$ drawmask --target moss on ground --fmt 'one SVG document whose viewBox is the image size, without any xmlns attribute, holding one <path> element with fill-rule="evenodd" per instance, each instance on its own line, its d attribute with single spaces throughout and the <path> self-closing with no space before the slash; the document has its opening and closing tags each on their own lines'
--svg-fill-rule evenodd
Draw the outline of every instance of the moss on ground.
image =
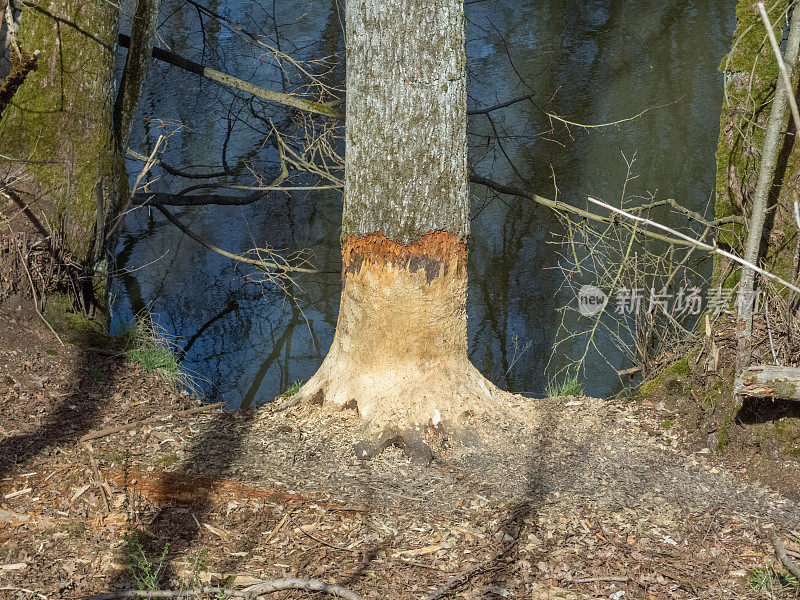
<svg viewBox="0 0 800 600">
<path fill-rule="evenodd" d="M 47 296 L 44 313 L 45 317 L 56 330 L 62 333 L 66 341 L 81 347 L 96 346 L 108 348 L 116 347 L 113 339 L 108 337 L 102 324 L 92 320 L 77 307 L 72 295 L 64 293 L 52 293 Z"/>
</svg>

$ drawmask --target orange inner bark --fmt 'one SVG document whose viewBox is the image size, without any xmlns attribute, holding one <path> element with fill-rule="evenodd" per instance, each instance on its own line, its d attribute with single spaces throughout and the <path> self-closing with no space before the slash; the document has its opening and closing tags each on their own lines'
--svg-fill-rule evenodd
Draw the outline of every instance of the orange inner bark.
<svg viewBox="0 0 800 600">
<path fill-rule="evenodd" d="M 416 242 L 406 245 L 386 237 L 382 232 L 378 232 L 359 236 L 350 236 L 343 245 L 343 274 L 349 270 L 356 270 L 364 262 L 418 266 L 423 267 L 445 265 L 445 271 L 454 258 L 458 274 L 465 272 L 467 260 L 467 244 L 456 236 L 444 231 L 433 231 L 423 236 Z"/>
</svg>

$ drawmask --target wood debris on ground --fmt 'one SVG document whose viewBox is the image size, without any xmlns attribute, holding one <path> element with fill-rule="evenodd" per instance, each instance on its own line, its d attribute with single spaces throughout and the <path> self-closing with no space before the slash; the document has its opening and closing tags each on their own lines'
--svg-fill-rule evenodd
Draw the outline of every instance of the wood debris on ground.
<svg viewBox="0 0 800 600">
<path fill-rule="evenodd" d="M 787 572 L 776 556 L 770 539 L 777 533 L 788 557 L 800 555 L 800 512 L 795 502 L 761 486 L 746 483 L 716 462 L 713 454 L 685 452 L 672 432 L 662 430 L 644 414 L 620 403 L 585 398 L 537 400 L 508 396 L 500 400 L 510 417 L 477 424 L 489 433 L 481 447 L 441 449 L 430 466 L 413 463 L 398 449 L 390 448 L 371 461 L 358 461 L 351 450 L 360 430 L 352 413 L 321 413 L 318 407 L 298 406 L 280 413 L 266 407 L 247 413 L 224 412 L 221 408 L 192 412 L 201 403 L 116 357 L 69 345 L 50 354 L 50 340 L 35 322 L 16 323 L 23 334 L 0 350 L 0 590 L 14 598 L 82 598 L 116 589 L 130 589 L 165 556 L 157 584 L 163 589 L 184 589 L 189 585 L 245 588 L 259 581 L 287 578 L 315 579 L 342 586 L 364 598 L 421 599 L 426 598 L 691 599 L 795 597 L 790 587 L 753 588 L 752 577 L 761 571 Z M 307 591 L 281 591 L 277 598 L 307 598 Z"/>
</svg>

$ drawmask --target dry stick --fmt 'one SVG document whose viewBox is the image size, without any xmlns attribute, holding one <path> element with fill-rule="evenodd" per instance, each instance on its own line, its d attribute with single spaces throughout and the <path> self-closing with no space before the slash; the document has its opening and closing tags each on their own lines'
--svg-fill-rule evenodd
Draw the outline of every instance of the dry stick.
<svg viewBox="0 0 800 600">
<path fill-rule="evenodd" d="M 747 268 L 742 269 L 739 290 L 740 297 L 743 301 L 739 302 L 736 329 L 737 349 L 735 370 L 734 393 L 741 388 L 743 375 L 750 363 L 752 350 L 753 301 L 749 297 L 753 292 L 755 281 L 755 270 L 749 266 L 758 263 L 769 198 L 775 171 L 783 121 L 787 103 L 792 91 L 783 78 L 779 78 L 776 87 L 767 123 L 756 187 L 752 200 L 751 216 L 748 225 L 743 258 L 748 263 Z M 800 15 L 796 12 L 793 16 L 785 56 L 786 62 L 794 72 L 800 45 Z M 767 31 L 771 32 L 771 26 L 767 26 Z"/>
<path fill-rule="evenodd" d="M 196 413 L 203 412 L 227 405 L 227 402 L 220 402 L 193 408 L 165 415 L 157 416 L 134 422 L 124 425 L 112 427 L 88 433 L 81 437 L 79 441 L 83 442 L 98 438 L 153 422 L 171 417 L 179 417 L 188 416 Z"/>
<path fill-rule="evenodd" d="M 771 536 L 771 541 L 777 557 L 781 563 L 785 566 L 790 573 L 800 580 L 800 568 L 787 556 L 786 552 L 781 543 L 777 533 L 773 532 Z"/>
<path fill-rule="evenodd" d="M 694 239 L 678 231 L 652 220 L 634 215 L 610 205 L 588 195 L 587 199 L 591 202 L 629 219 L 652 226 L 684 240 L 687 244 L 725 257 L 764 276 L 774 280 L 794 291 L 800 293 L 800 288 L 777 276 L 731 253 L 716 247 Z"/>
<path fill-rule="evenodd" d="M 599 577 L 588 577 L 576 579 L 572 582 L 577 583 L 585 583 L 604 582 L 608 581 L 613 582 L 625 582 L 630 580 L 630 578 L 626 576 L 601 576 Z"/>
<path fill-rule="evenodd" d="M 58 334 L 44 316 L 40 309 L 37 294 L 32 279 L 32 277 L 27 265 L 27 261 L 23 256 L 17 243 L 15 235 L 10 223 L 8 223 L 9 232 L 11 232 L 13 244 L 19 255 L 20 260 L 24 268 L 29 282 L 34 303 L 34 307 L 36 312 L 41 319 L 47 326 L 63 347 L 65 344 Z"/>
<path fill-rule="evenodd" d="M 252 599 L 262 595 L 284 590 L 297 589 L 309 591 L 324 592 L 333 596 L 343 598 L 347 600 L 363 600 L 361 596 L 345 588 L 318 580 L 309 579 L 285 578 L 268 581 L 262 581 L 242 590 L 234 590 L 217 587 L 207 587 L 191 590 L 163 590 L 159 591 L 141 590 L 131 590 L 98 594 L 90 597 L 85 600 L 111 600 L 117 598 L 187 598 L 199 596 L 205 594 L 218 594 L 231 597 Z"/>
</svg>

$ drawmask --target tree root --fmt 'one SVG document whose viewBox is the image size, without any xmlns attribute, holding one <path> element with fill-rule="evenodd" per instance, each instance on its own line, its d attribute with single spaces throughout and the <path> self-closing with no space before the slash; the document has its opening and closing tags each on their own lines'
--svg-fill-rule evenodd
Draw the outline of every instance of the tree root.
<svg viewBox="0 0 800 600">
<path fill-rule="evenodd" d="M 788 556 L 780 541 L 777 533 L 773 532 L 771 536 L 771 542 L 775 551 L 777 558 L 791 574 L 799 580 L 800 580 L 800 568 Z"/>
</svg>

